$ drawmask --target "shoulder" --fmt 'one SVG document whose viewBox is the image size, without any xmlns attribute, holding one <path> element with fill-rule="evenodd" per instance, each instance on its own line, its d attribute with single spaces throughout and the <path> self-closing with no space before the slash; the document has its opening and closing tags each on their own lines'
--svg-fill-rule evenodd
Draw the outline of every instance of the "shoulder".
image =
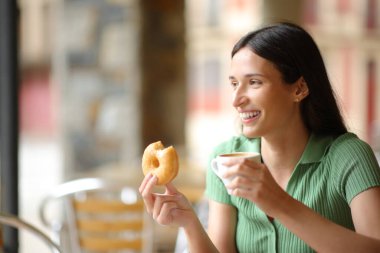
<svg viewBox="0 0 380 253">
<path fill-rule="evenodd" d="M 353 197 L 369 188 L 380 185 L 380 171 L 379 166 L 373 151 L 369 144 L 359 138 L 354 134 L 350 133 L 346 133 L 335 139 L 331 145 L 328 154 L 332 173 L 332 177 L 339 192 L 343 195 L 349 204 L 353 198 Z"/>
<path fill-rule="evenodd" d="M 339 160 L 352 161 L 358 158 L 370 159 L 371 160 L 375 158 L 373 151 L 369 144 L 362 140 L 352 133 L 346 133 L 337 137 L 332 143 L 330 147 L 329 153 L 332 158 Z"/>
<path fill-rule="evenodd" d="M 355 169 L 362 168 L 363 170 L 367 170 L 370 168 L 378 168 L 377 160 L 372 149 L 370 145 L 356 136 L 355 134 L 351 133 L 345 133 L 335 139 L 332 143 L 328 152 L 328 157 L 330 161 L 334 167 L 334 170 L 341 170 L 346 171 L 355 168 Z"/>
<path fill-rule="evenodd" d="M 358 143 L 368 145 L 368 144 L 359 138 L 356 134 L 349 132 L 345 133 L 340 135 L 334 140 L 333 145 L 340 145 L 349 144 Z"/>
</svg>

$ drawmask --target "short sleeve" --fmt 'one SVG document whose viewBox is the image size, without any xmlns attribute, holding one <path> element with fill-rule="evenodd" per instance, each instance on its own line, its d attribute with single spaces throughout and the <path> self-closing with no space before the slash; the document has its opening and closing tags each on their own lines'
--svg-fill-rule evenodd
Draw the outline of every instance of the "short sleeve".
<svg viewBox="0 0 380 253">
<path fill-rule="evenodd" d="M 231 199 L 223 183 L 215 174 L 211 169 L 208 169 L 207 173 L 206 184 L 207 184 L 206 191 L 206 196 L 210 199 L 214 200 L 218 202 L 227 204 L 231 204 Z"/>
<path fill-rule="evenodd" d="M 231 205 L 231 198 L 226 189 L 222 181 L 214 172 L 211 168 L 211 161 L 218 155 L 224 153 L 230 152 L 233 139 L 231 140 L 223 143 L 217 146 L 214 150 L 209 159 L 207 168 L 206 181 L 206 196 L 210 199 L 214 200 L 218 202 Z"/>
<path fill-rule="evenodd" d="M 373 151 L 369 145 L 352 134 L 346 134 L 333 145 L 334 155 L 332 161 L 333 170 L 336 177 L 336 181 L 339 193 L 346 199 L 347 203 L 351 202 L 353 198 L 362 192 L 370 188 L 380 186 L 380 168 Z"/>
</svg>

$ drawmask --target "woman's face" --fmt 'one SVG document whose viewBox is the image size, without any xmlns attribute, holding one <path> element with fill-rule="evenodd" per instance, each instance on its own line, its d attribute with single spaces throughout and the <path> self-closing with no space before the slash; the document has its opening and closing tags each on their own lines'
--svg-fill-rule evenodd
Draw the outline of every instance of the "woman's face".
<svg viewBox="0 0 380 253">
<path fill-rule="evenodd" d="M 295 122 L 300 119 L 300 112 L 296 101 L 295 94 L 296 85 L 285 84 L 280 73 L 274 65 L 269 61 L 257 55 L 247 48 L 243 48 L 233 56 L 231 63 L 231 71 L 229 79 L 233 90 L 233 99 L 232 104 L 239 114 L 243 127 L 243 134 L 248 137 L 269 136 L 274 136 L 284 134 L 289 127 L 293 127 Z"/>
</svg>

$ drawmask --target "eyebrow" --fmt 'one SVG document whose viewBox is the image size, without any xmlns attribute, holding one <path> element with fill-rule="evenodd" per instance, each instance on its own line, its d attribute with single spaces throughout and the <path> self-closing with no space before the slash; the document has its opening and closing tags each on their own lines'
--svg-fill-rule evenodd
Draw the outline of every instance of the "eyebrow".
<svg viewBox="0 0 380 253">
<path fill-rule="evenodd" d="M 263 77 L 265 77 L 265 75 L 257 73 L 251 73 L 249 74 L 245 74 L 244 77 L 247 78 L 258 76 Z M 234 76 L 229 76 L 229 80 L 236 79 Z"/>
</svg>

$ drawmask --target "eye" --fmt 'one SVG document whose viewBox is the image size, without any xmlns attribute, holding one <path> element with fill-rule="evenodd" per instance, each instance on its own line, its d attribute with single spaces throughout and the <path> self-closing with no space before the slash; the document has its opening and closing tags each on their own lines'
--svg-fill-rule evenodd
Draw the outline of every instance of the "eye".
<svg viewBox="0 0 380 253">
<path fill-rule="evenodd" d="M 231 87 L 235 89 L 235 88 L 240 84 L 236 81 L 231 80 L 230 83 Z"/>
<path fill-rule="evenodd" d="M 249 81 L 249 85 L 252 86 L 258 86 L 262 84 L 262 81 L 256 79 L 252 79 Z"/>
</svg>

